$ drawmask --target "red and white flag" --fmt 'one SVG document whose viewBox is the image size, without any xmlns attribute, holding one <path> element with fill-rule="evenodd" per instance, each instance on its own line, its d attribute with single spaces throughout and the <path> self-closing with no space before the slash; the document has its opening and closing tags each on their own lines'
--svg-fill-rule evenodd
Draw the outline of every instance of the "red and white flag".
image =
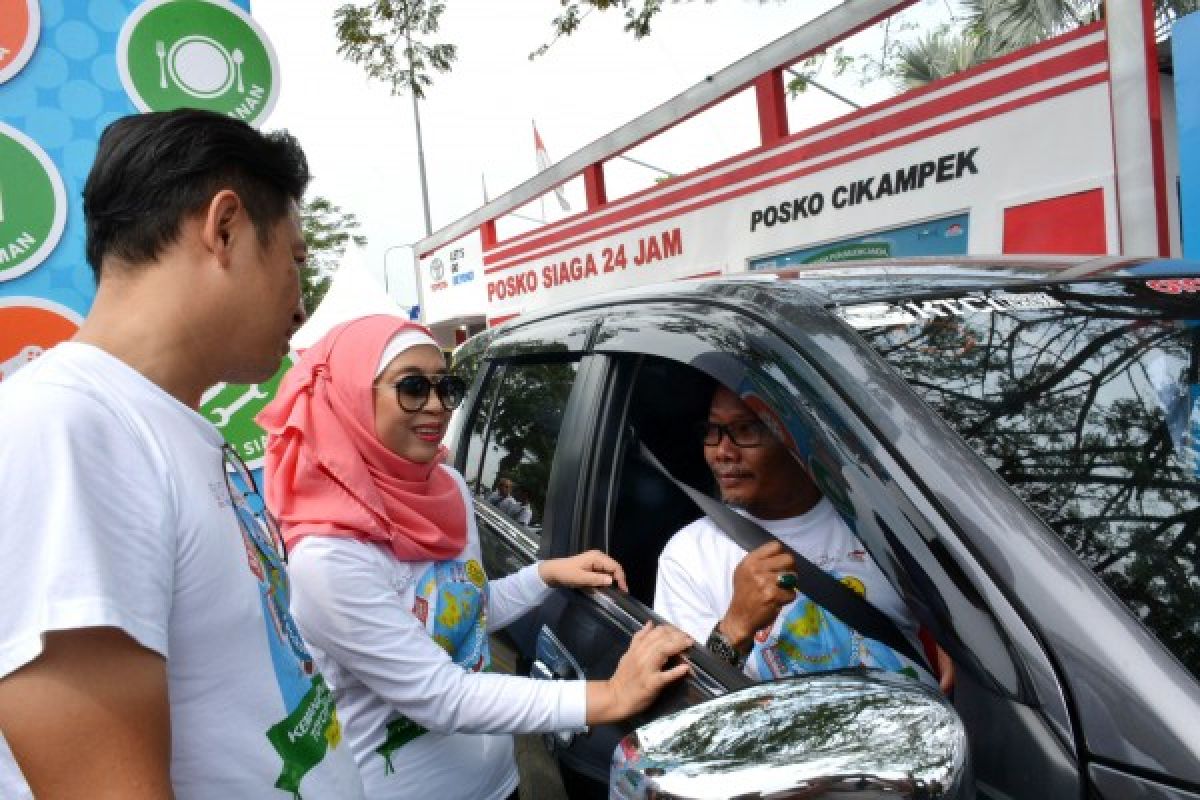
<svg viewBox="0 0 1200 800">
<path fill-rule="evenodd" d="M 544 144 L 536 127 L 536 123 L 533 123 L 533 131 L 536 163 L 539 172 L 545 170 L 550 167 L 552 163 Z M 569 211 L 570 207 L 562 187 L 557 185 L 554 190 L 560 205 L 563 211 Z"/>
</svg>

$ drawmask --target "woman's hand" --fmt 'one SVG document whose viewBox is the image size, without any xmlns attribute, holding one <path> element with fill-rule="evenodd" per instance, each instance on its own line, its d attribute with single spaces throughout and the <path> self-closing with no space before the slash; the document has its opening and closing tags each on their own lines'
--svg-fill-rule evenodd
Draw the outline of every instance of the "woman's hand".
<svg viewBox="0 0 1200 800">
<path fill-rule="evenodd" d="M 628 591 L 625 576 L 622 568 L 618 562 L 599 550 L 592 550 L 572 557 L 542 561 L 538 567 L 539 577 L 549 586 L 559 588 L 573 588 L 606 587 L 615 584 L 623 591 Z"/>
<path fill-rule="evenodd" d="M 684 661 L 667 668 L 668 660 L 678 655 L 695 643 L 688 635 L 670 625 L 655 626 L 653 622 L 648 623 L 633 636 L 628 649 L 620 660 L 612 677 L 606 681 L 589 681 L 587 687 L 587 724 L 601 724 L 623 719 L 647 707 L 666 685 L 688 674 L 690 666 Z"/>
</svg>

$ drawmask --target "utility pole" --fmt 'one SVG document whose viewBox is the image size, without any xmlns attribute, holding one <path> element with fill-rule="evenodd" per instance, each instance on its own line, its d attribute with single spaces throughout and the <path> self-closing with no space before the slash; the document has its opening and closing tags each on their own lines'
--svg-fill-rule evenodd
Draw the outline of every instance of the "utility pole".
<svg viewBox="0 0 1200 800">
<path fill-rule="evenodd" d="M 411 81 L 410 92 L 412 99 L 419 174 L 426 237 L 430 236 L 432 231 L 423 144 L 419 113 L 416 79 L 411 34 L 412 21 L 411 16 L 411 7 L 409 7 L 405 25 L 406 47 L 406 53 L 409 65 Z"/>
</svg>

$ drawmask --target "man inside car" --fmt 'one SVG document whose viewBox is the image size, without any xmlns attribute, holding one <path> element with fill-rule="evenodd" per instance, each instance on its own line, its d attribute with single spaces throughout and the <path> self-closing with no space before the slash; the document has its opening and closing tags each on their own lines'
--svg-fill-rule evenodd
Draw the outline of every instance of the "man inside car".
<svg viewBox="0 0 1200 800">
<path fill-rule="evenodd" d="M 704 455 L 718 485 L 724 502 L 753 520 L 778 539 L 747 553 L 706 516 L 688 525 L 673 535 L 659 558 L 654 610 L 750 677 L 763 680 L 857 666 L 887 669 L 934 684 L 927 670 L 886 645 L 863 636 L 807 598 L 797 586 L 794 560 L 781 541 L 847 586 L 892 619 L 906 637 L 916 642 L 918 624 L 909 609 L 802 465 L 735 392 L 720 386 L 714 393 L 702 432 Z M 952 665 L 939 648 L 937 662 L 943 691 L 952 686 Z"/>
</svg>

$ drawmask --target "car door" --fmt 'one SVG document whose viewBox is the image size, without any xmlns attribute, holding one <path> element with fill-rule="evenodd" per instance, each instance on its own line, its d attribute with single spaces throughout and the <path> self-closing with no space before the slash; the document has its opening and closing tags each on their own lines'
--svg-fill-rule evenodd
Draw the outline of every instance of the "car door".
<svg viewBox="0 0 1200 800">
<path fill-rule="evenodd" d="M 635 438 L 646 443 L 680 477 L 702 486 L 704 470 L 699 447 L 685 432 L 707 406 L 699 375 L 738 390 L 809 466 L 815 479 L 916 613 L 960 664 L 958 700 L 974 726 L 972 742 L 985 766 L 984 796 L 1079 797 L 1078 772 L 1059 684 L 1038 643 L 938 511 L 920 493 L 878 438 L 879 430 L 867 424 L 798 352 L 795 343 L 804 326 L 780 332 L 765 315 L 730 307 L 663 303 L 611 310 L 597 333 L 589 362 L 588 410 L 574 423 L 593 431 L 570 489 L 579 499 L 571 526 L 570 551 L 601 546 L 625 564 L 633 593 L 625 597 L 570 595 L 543 609 L 543 625 L 583 674 L 600 677 L 608 673 L 636 625 L 649 617 L 657 552 L 683 521 L 667 508 L 687 504 L 654 481 L 630 454 Z M 598 729 L 569 743 L 561 755 L 567 766 L 597 777 L 605 771 L 616 737 L 638 723 Z M 666 701 L 680 704 L 732 686 L 727 670 L 714 670 Z M 812 312 L 813 336 L 846 335 L 823 311 Z"/>
</svg>

